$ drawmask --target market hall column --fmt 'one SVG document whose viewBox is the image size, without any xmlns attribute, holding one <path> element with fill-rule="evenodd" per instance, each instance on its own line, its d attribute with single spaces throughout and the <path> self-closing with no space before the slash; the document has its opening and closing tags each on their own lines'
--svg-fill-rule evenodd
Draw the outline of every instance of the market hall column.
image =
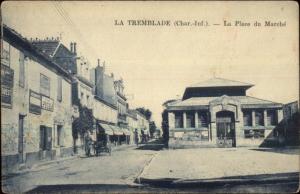
<svg viewBox="0 0 300 194">
<path fill-rule="evenodd" d="M 195 111 L 195 128 L 198 128 L 198 113 L 199 112 Z"/>
<path fill-rule="evenodd" d="M 267 125 L 267 111 L 266 108 L 263 112 L 263 116 L 264 124 L 265 128 Z"/>
<path fill-rule="evenodd" d="M 255 110 L 252 110 L 252 125 L 254 128 L 255 124 Z"/>
<path fill-rule="evenodd" d="M 186 126 L 186 112 L 183 112 L 183 127 L 185 130 Z"/>
</svg>

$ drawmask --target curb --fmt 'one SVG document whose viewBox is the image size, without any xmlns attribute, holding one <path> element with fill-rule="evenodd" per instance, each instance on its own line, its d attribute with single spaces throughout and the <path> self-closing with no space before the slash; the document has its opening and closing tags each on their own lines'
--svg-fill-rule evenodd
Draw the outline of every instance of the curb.
<svg viewBox="0 0 300 194">
<path fill-rule="evenodd" d="M 137 178 L 140 184 L 150 185 L 158 187 L 175 188 L 180 188 L 207 187 L 214 187 L 227 185 L 234 186 L 239 185 L 243 185 L 248 184 L 246 185 L 257 184 L 269 184 L 282 183 L 297 182 L 299 185 L 299 174 L 298 172 L 296 173 L 285 173 L 281 175 L 263 175 L 260 177 L 239 177 L 237 176 L 236 178 L 232 177 L 211 179 L 188 179 L 168 178 L 152 179 L 140 177 Z"/>
</svg>

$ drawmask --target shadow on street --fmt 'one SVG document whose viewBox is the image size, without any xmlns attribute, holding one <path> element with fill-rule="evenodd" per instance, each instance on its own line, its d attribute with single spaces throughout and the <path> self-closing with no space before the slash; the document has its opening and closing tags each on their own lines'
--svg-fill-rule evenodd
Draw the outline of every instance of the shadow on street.
<svg viewBox="0 0 300 194">
<path fill-rule="evenodd" d="M 270 193 L 277 192 L 275 193 L 288 192 L 296 192 L 299 185 L 299 177 L 298 173 L 278 173 L 280 174 L 266 175 L 238 176 L 232 177 L 227 177 L 219 179 L 193 180 L 186 180 L 188 181 L 171 179 L 161 180 L 141 180 L 142 185 L 111 184 L 77 184 L 55 185 L 41 185 L 26 193 L 70 193 L 74 192 L 79 193 L 87 193 L 85 192 L 94 193 L 147 193 L 186 192 L 198 193 L 201 192 L 212 192 L 217 193 L 232 192 L 261 193 L 259 192 Z"/>
<path fill-rule="evenodd" d="M 145 144 L 141 144 L 140 146 L 135 149 L 137 150 L 149 150 L 158 151 L 163 149 L 164 147 L 164 145 L 162 139 L 156 139 L 151 141 L 150 141 Z"/>
<path fill-rule="evenodd" d="M 298 155 L 300 154 L 300 150 L 298 146 L 297 148 L 263 148 L 255 149 L 257 148 L 249 149 L 255 151 L 269 152 L 278 153 L 287 154 L 294 155 Z"/>
</svg>

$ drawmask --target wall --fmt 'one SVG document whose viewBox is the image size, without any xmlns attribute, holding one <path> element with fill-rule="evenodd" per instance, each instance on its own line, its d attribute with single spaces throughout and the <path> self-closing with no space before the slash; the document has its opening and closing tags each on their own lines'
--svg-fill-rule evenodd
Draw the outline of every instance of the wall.
<svg viewBox="0 0 300 194">
<path fill-rule="evenodd" d="M 72 147 L 71 113 L 71 86 L 69 82 L 63 78 L 62 81 L 62 102 L 58 102 L 57 97 L 57 74 L 37 62 L 31 58 L 25 58 L 25 84 L 24 88 L 19 86 L 19 63 L 20 51 L 10 45 L 10 66 L 14 71 L 13 103 L 12 109 L 1 107 L 1 138 L 2 142 L 1 147 L 2 156 L 4 157 L 18 154 L 18 138 L 19 133 L 18 124 L 19 114 L 25 115 L 24 120 L 24 153 L 37 153 L 40 149 L 40 125 L 45 125 L 52 128 L 52 148 L 56 150 L 61 151 L 60 147 L 56 147 L 55 144 L 56 134 L 54 129 L 56 124 L 60 124 L 63 125 L 62 134 L 64 148 Z M 39 93 L 40 91 L 40 72 L 50 78 L 50 98 L 53 99 L 53 112 L 41 109 L 41 115 L 37 115 L 29 112 L 29 89 Z M 25 52 L 26 55 L 30 56 L 30 54 Z"/>
<path fill-rule="evenodd" d="M 105 104 L 105 103 L 98 100 L 94 98 L 93 109 L 93 113 L 95 118 L 100 120 L 105 121 L 112 123 L 117 123 L 117 110 L 108 105 Z"/>
</svg>

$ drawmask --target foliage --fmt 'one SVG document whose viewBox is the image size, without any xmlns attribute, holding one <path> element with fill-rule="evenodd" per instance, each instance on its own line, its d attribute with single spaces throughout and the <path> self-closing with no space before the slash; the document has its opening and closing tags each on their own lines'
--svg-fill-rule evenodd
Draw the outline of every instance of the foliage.
<svg viewBox="0 0 300 194">
<path fill-rule="evenodd" d="M 72 125 L 72 134 L 74 138 L 74 139 L 78 139 L 78 134 L 82 135 L 88 131 L 92 131 L 93 130 L 93 126 L 94 122 L 92 109 L 87 109 L 89 108 L 82 106 L 80 103 L 79 108 L 79 117 L 75 119 Z"/>
<path fill-rule="evenodd" d="M 135 109 L 145 116 L 147 120 L 151 120 L 150 119 L 152 115 L 152 112 L 150 110 L 143 107 L 142 107 Z"/>
</svg>

